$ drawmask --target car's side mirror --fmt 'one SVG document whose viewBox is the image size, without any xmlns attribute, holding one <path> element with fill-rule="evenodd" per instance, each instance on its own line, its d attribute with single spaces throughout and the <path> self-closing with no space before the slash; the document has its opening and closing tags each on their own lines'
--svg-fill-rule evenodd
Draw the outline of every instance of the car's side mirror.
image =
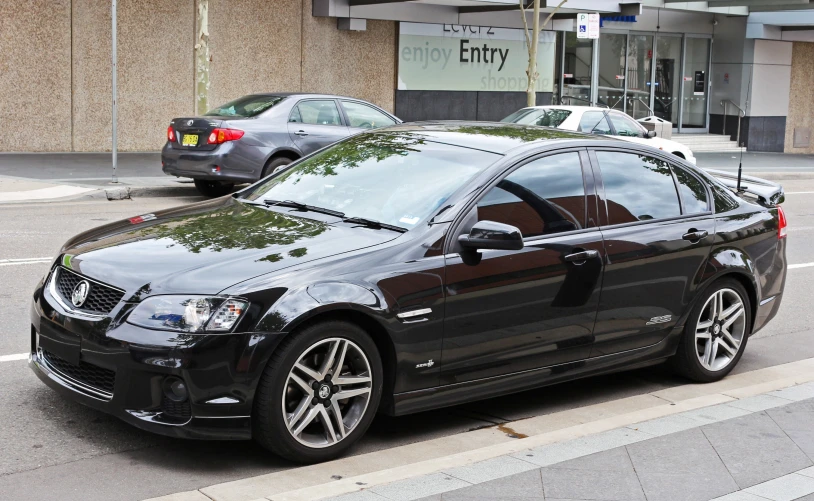
<svg viewBox="0 0 814 501">
<path fill-rule="evenodd" d="M 648 131 L 645 133 L 645 137 L 649 138 L 653 138 L 657 136 L 657 135 L 656 131 Z"/>
<path fill-rule="evenodd" d="M 522 234 L 519 229 L 513 226 L 497 222 L 487 220 L 478 222 L 473 226 L 468 235 L 461 235 L 458 240 L 461 246 L 466 249 L 477 250 L 484 250 L 488 249 L 501 250 L 521 250 L 524 246 Z"/>
</svg>

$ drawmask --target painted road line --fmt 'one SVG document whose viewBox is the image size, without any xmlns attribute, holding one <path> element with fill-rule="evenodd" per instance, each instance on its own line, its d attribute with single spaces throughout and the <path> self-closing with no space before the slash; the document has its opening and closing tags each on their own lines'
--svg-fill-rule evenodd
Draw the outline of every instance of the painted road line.
<svg viewBox="0 0 814 501">
<path fill-rule="evenodd" d="M 21 354 L 5 355 L 0 356 L 0 362 L 4 362 L 22 360 L 27 360 L 30 354 L 26 353 L 19 353 Z"/>
<path fill-rule="evenodd" d="M 7 259 L 0 259 L 0 266 L 5 266 L 24 265 L 30 264 L 49 263 L 54 259 L 50 257 L 39 257 L 37 258 L 29 258 Z"/>
<path fill-rule="evenodd" d="M 802 191 L 800 192 L 787 192 L 783 193 L 786 195 L 795 194 L 814 194 L 814 191 Z"/>
<path fill-rule="evenodd" d="M 566 441 L 690 410 L 736 401 L 740 398 L 814 381 L 814 359 L 807 359 L 730 376 L 719 382 L 707 384 L 691 384 L 520 420 L 495 427 L 491 427 L 339 459 L 316 465 L 305 466 L 211 486 L 183 493 L 190 498 L 179 498 L 180 493 L 155 499 L 174 501 L 178 499 L 198 499 L 197 491 L 216 501 L 248 501 L 266 498 L 276 501 L 311 500 L 335 496 L 394 481 L 440 471 L 552 443 Z M 518 440 L 517 435 L 528 435 Z"/>
<path fill-rule="evenodd" d="M 804 263 L 788 265 L 788 269 L 796 269 L 801 268 L 814 267 L 814 262 L 810 262 L 808 263 Z"/>
</svg>

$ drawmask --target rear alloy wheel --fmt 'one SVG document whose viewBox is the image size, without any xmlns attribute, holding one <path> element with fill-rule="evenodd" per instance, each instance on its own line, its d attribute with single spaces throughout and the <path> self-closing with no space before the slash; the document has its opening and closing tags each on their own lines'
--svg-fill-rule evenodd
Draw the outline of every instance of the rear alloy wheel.
<svg viewBox="0 0 814 501">
<path fill-rule="evenodd" d="M 230 183 L 224 182 L 199 179 L 195 179 L 194 182 L 195 186 L 202 195 L 209 197 L 219 197 L 231 193 L 234 187 L 234 183 Z"/>
<path fill-rule="evenodd" d="M 748 295 L 740 283 L 731 279 L 725 279 L 716 283 L 707 291 L 694 309 L 685 327 L 683 337 L 674 360 L 679 372 L 695 381 L 708 382 L 720 380 L 733 369 L 742 355 L 747 341 L 751 324 L 751 313 Z"/>
<path fill-rule="evenodd" d="M 272 356 L 258 386 L 253 419 L 254 437 L 260 444 L 281 456 L 298 462 L 312 463 L 331 459 L 343 453 L 363 435 L 373 420 L 381 397 L 383 375 L 381 360 L 374 342 L 366 332 L 354 324 L 337 321 L 314 324 L 285 340 Z"/>
<path fill-rule="evenodd" d="M 262 177 L 264 178 L 281 170 L 286 166 L 290 164 L 293 160 L 286 157 L 278 157 L 269 161 L 267 165 L 263 168 Z"/>
</svg>

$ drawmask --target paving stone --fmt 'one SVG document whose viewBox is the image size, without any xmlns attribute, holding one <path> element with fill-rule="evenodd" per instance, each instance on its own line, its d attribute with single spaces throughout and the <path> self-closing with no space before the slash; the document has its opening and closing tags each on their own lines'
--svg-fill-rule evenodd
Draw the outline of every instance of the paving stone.
<svg viewBox="0 0 814 501">
<path fill-rule="evenodd" d="M 680 415 L 671 415 L 660 418 L 631 425 L 627 427 L 633 429 L 640 431 L 656 436 L 661 436 L 701 426 L 703 422 Z"/>
<path fill-rule="evenodd" d="M 565 499 L 605 500 L 646 500 L 635 472 L 631 471 L 606 471 L 576 470 L 547 467 L 541 469 L 544 490 L 546 499 L 556 498 Z"/>
<path fill-rule="evenodd" d="M 796 472 L 798 474 L 811 477 L 814 478 L 814 467 L 810 467 Z"/>
<path fill-rule="evenodd" d="M 387 498 L 378 495 L 367 490 L 351 493 L 336 497 L 333 497 L 323 501 L 386 501 Z"/>
<path fill-rule="evenodd" d="M 728 405 L 750 411 L 751 412 L 760 412 L 772 408 L 777 407 L 791 403 L 792 401 L 790 400 L 767 394 L 753 396 L 727 403 Z"/>
<path fill-rule="evenodd" d="M 679 414 L 681 416 L 697 420 L 705 424 L 709 424 L 750 414 L 750 411 L 725 404 L 719 404 L 713 406 L 697 409 Z"/>
<path fill-rule="evenodd" d="M 649 434 L 627 428 L 619 428 L 569 441 L 552 444 L 514 454 L 513 457 L 542 466 L 546 466 L 626 445 L 654 437 Z"/>
<path fill-rule="evenodd" d="M 738 486 L 733 479 L 699 427 L 627 446 L 627 450 L 644 491 L 649 501 L 706 501 L 711 498 L 724 495 L 738 490 Z"/>
<path fill-rule="evenodd" d="M 444 493 L 442 497 L 444 501 L 462 501 L 470 499 L 498 499 L 503 500 L 526 499 L 544 499 L 543 486 L 539 467 L 536 469 L 467 487 Z"/>
<path fill-rule="evenodd" d="M 449 475 L 465 481 L 474 484 L 504 477 L 526 471 L 540 469 L 537 465 L 509 456 L 495 458 L 465 466 L 448 469 L 443 472 Z"/>
<path fill-rule="evenodd" d="M 803 452 L 765 412 L 761 412 L 705 426 L 702 430 L 733 478 L 742 489 L 812 466 L 812 462 Z"/>
<path fill-rule="evenodd" d="M 709 501 L 767 501 L 766 498 L 761 497 L 744 491 L 738 491 L 726 495 Z"/>
<path fill-rule="evenodd" d="M 549 466 L 552 468 L 559 468 L 579 470 L 610 471 L 634 471 L 633 466 L 628 455 L 627 450 L 623 447 L 619 447 L 610 450 L 597 453 L 559 463 Z"/>
<path fill-rule="evenodd" d="M 750 487 L 744 491 L 775 501 L 792 501 L 806 495 L 814 493 L 814 478 L 804 476 L 795 474 L 790 474 Z"/>
<path fill-rule="evenodd" d="M 413 501 L 422 498 L 469 486 L 469 483 L 442 473 L 435 473 L 393 483 L 372 487 L 369 491 L 394 501 Z"/>
<path fill-rule="evenodd" d="M 814 501 L 814 494 L 811 494 L 798 498 L 794 501 Z"/>
<path fill-rule="evenodd" d="M 809 399 L 814 399 L 814 382 L 809 382 L 768 393 L 769 395 L 795 401 L 801 401 Z"/>
<path fill-rule="evenodd" d="M 810 400 L 805 400 L 778 408 L 765 411 L 774 421 L 804 453 L 808 455 L 810 459 L 814 460 L 814 401 Z"/>
</svg>

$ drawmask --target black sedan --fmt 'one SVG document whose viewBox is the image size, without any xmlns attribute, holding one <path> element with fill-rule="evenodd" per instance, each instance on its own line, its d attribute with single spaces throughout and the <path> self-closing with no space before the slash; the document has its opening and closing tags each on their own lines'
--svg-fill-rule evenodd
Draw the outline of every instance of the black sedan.
<svg viewBox="0 0 814 501">
<path fill-rule="evenodd" d="M 163 172 L 168 175 L 193 178 L 199 192 L 207 196 L 220 196 L 231 192 L 236 183 L 252 183 L 275 172 L 293 161 L 350 135 L 370 129 L 398 124 L 400 120 L 370 103 L 349 97 L 315 94 L 276 93 L 247 95 L 211 110 L 199 117 L 173 118 L 167 130 L 167 139 L 161 154 Z"/>
<path fill-rule="evenodd" d="M 65 395 L 152 432 L 194 439 L 254 439 L 278 455 L 302 462 L 323 461 L 342 453 L 363 435 L 377 412 L 402 415 L 534 388 L 566 380 L 667 361 L 688 378 L 702 382 L 720 380 L 739 362 L 750 335 L 762 328 L 779 310 L 786 277 L 786 222 L 781 207 L 783 188 L 754 178 L 739 196 L 721 181 L 660 150 L 606 138 L 539 127 L 505 124 L 440 122 L 400 125 L 360 134 L 322 150 L 233 195 L 106 225 L 70 239 L 35 292 L 31 318 L 31 368 L 44 382 Z"/>
</svg>

